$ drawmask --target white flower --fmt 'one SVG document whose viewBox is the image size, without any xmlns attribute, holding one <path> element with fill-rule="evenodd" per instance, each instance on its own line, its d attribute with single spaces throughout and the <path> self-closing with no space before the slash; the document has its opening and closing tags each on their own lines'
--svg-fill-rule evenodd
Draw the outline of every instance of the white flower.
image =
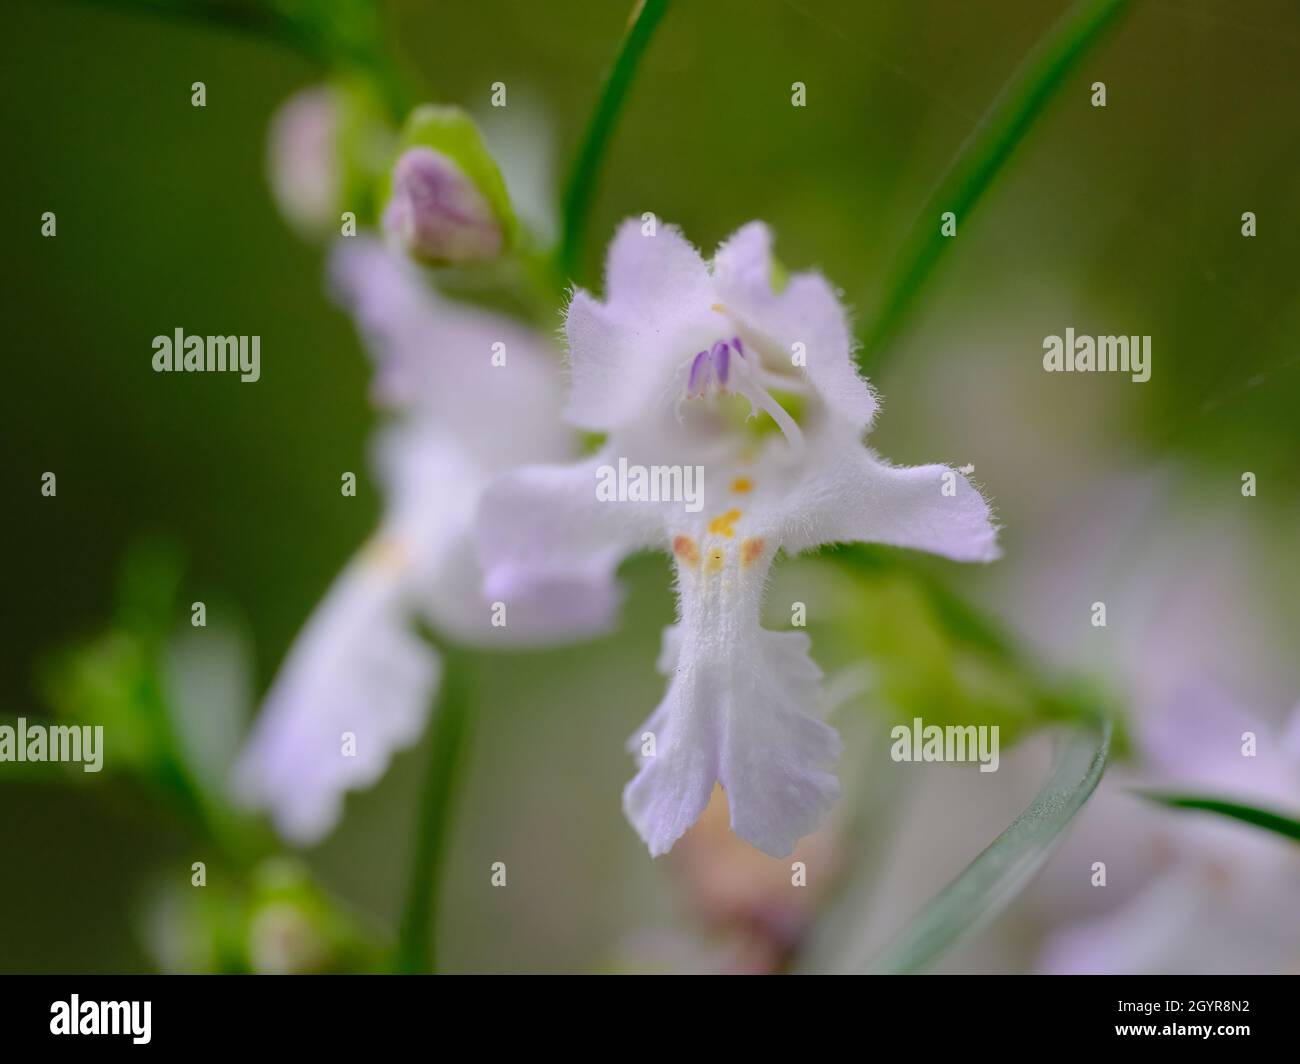
<svg viewBox="0 0 1300 1064">
<path fill-rule="evenodd" d="M 572 433 L 561 424 L 559 372 L 545 341 L 506 318 L 452 304 L 436 296 L 416 269 L 370 240 L 340 244 L 332 267 L 339 298 L 351 310 L 377 364 L 375 396 L 401 414 L 378 438 L 375 463 L 386 502 L 382 525 L 336 581 L 298 638 L 270 692 L 236 771 L 236 792 L 246 805 L 270 809 L 282 834 L 309 843 L 329 831 L 338 819 L 344 792 L 370 785 L 382 775 L 393 753 L 417 741 L 441 673 L 437 654 L 411 627 L 419 615 L 441 636 L 463 644 L 535 643 L 578 637 L 606 628 L 617 606 L 618 591 L 607 573 L 580 562 L 527 584 L 509 603 L 505 627 L 493 627 L 491 601 L 485 600 L 472 535 L 480 495 L 491 479 L 527 459 L 563 460 L 573 455 Z"/>
<path fill-rule="evenodd" d="M 629 744 L 640 756 L 640 770 L 624 792 L 624 809 L 654 855 L 665 853 L 702 813 L 716 781 L 726 788 L 734 831 L 761 850 L 781 857 L 817 825 L 840 791 L 832 769 L 841 748 L 836 731 L 812 714 L 820 679 L 804 634 L 766 631 L 759 624 L 760 602 L 773 557 L 839 541 L 862 540 L 924 549 L 962 560 L 990 560 L 997 553 L 988 504 L 960 474 L 941 465 L 895 468 L 862 446 L 877 400 L 854 368 L 847 318 L 828 282 L 815 273 L 794 275 L 780 292 L 774 290 L 769 232 L 757 222 L 740 229 L 708 265 L 674 227 L 643 236 L 639 223 L 626 222 L 608 252 L 605 303 L 576 290 L 565 320 L 573 374 L 567 418 L 578 427 L 608 435 L 601 453 L 585 462 L 520 469 L 489 489 L 480 512 L 480 546 L 491 592 L 504 598 L 581 563 L 612 573 L 621 558 L 638 548 L 668 548 L 675 558 L 680 618 L 666 633 L 661 668 L 670 678 L 667 695 Z M 630 469 L 704 470 L 703 509 L 675 500 L 598 502 L 596 487 L 620 462 Z"/>
<path fill-rule="evenodd" d="M 1102 912 L 1069 920 L 1046 940 L 1039 969 L 1063 974 L 1292 973 L 1300 962 L 1300 929 L 1292 916 L 1300 889 L 1300 859 L 1294 841 L 1212 813 L 1154 809 L 1141 799 L 1110 790 L 1083 828 L 1092 847 L 1085 855 L 1074 845 L 1075 873 L 1104 858 L 1114 882 L 1103 893 L 1118 892 Z M 1235 700 L 1208 686 L 1189 682 L 1158 712 L 1138 725 L 1138 746 L 1145 763 L 1141 778 L 1126 781 L 1166 791 L 1230 800 L 1293 815 L 1300 806 L 1300 705 L 1284 728 L 1277 728 L 1241 709 Z M 1253 734 L 1258 747 L 1251 756 L 1243 756 L 1243 736 Z"/>
</svg>

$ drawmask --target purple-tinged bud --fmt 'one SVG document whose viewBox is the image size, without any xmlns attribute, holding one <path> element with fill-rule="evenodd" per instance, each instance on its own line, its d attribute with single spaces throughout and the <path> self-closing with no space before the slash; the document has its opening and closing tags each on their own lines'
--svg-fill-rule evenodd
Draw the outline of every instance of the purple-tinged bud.
<svg viewBox="0 0 1300 1064">
<path fill-rule="evenodd" d="M 270 185 L 279 209 L 294 228 L 306 235 L 314 235 L 336 223 L 343 182 L 338 147 L 340 124 L 339 106 L 334 90 L 328 87 L 318 87 L 301 91 L 292 96 L 278 109 L 270 124 L 267 162 Z"/>
<path fill-rule="evenodd" d="M 419 146 L 408 149 L 400 156 L 394 169 L 392 195 L 383 215 L 383 225 L 388 235 L 413 256 L 435 262 L 461 262 L 496 258 L 503 251 L 504 237 L 502 226 L 488 200 L 461 167 L 447 155 L 428 147 Z"/>
</svg>

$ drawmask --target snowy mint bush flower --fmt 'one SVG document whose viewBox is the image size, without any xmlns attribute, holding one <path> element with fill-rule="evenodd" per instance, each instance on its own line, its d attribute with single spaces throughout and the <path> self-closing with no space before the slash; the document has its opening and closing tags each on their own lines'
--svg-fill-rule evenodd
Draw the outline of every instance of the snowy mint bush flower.
<svg viewBox="0 0 1300 1064">
<path fill-rule="evenodd" d="M 582 289 L 573 292 L 565 322 L 573 385 L 565 416 L 576 427 L 606 436 L 599 454 L 580 462 L 522 468 L 489 488 L 480 511 L 480 547 L 490 596 L 507 600 L 581 564 L 611 574 L 624 556 L 640 548 L 668 549 L 674 558 L 680 617 L 665 633 L 659 668 L 670 680 L 663 700 L 629 742 L 641 767 L 624 792 L 624 809 L 653 855 L 665 854 L 701 815 L 717 782 L 727 791 L 733 831 L 772 856 L 785 856 L 816 827 L 840 792 L 833 768 L 841 750 L 838 734 L 815 715 L 821 673 L 810 658 L 807 634 L 764 630 L 759 610 L 769 569 L 778 550 L 791 554 L 837 541 L 866 541 L 928 550 L 962 561 L 987 561 L 996 556 L 995 530 L 986 500 L 960 474 L 943 466 L 895 467 L 880 460 L 861 443 L 876 411 L 876 398 L 855 369 L 847 317 L 832 287 L 817 273 L 798 274 L 776 289 L 769 230 L 758 222 L 742 227 L 707 264 L 675 227 L 644 236 L 639 222 L 621 226 L 609 250 L 603 303 Z M 613 469 L 647 473 L 620 501 L 607 501 Z M 693 469 L 703 469 L 703 496 L 685 503 L 666 488 L 686 483 Z"/>
<path fill-rule="evenodd" d="M 386 503 L 379 529 L 339 576 L 289 652 L 235 770 L 235 790 L 245 806 L 269 809 L 282 835 L 306 843 L 327 834 L 339 817 L 344 791 L 369 786 L 383 774 L 393 753 L 414 743 L 422 732 L 441 669 L 435 650 L 412 629 L 421 617 L 443 638 L 465 645 L 536 643 L 585 636 L 609 626 L 619 598 L 609 574 L 583 564 L 549 571 L 511 597 L 505 627 L 492 627 L 490 600 L 484 600 L 472 533 L 481 493 L 492 478 L 529 459 L 563 460 L 574 455 L 573 434 L 559 419 L 562 396 L 558 362 L 546 340 L 507 318 L 458 305 L 438 296 L 415 267 L 374 241 L 358 238 L 338 245 L 331 268 L 337 297 L 351 313 L 377 365 L 374 397 L 399 415 L 377 438 L 375 464 Z"/>
<path fill-rule="evenodd" d="M 1105 911 L 1076 917 L 1055 930 L 1044 945 L 1039 969 L 1049 974 L 1292 973 L 1300 961 L 1300 928 L 1293 916 L 1300 889 L 1300 856 L 1293 840 L 1212 814 L 1157 809 L 1112 788 L 1085 825 L 1092 848 L 1084 855 L 1074 850 L 1079 868 L 1105 857 L 1117 882 L 1106 890 L 1121 892 Z M 1209 685 L 1190 681 L 1156 713 L 1139 722 L 1136 739 L 1144 770 L 1124 782 L 1178 793 L 1205 795 L 1288 813 L 1300 807 L 1300 705 L 1281 727 L 1243 708 L 1239 700 Z M 1246 757 L 1243 746 L 1248 734 L 1259 746 Z"/>
</svg>

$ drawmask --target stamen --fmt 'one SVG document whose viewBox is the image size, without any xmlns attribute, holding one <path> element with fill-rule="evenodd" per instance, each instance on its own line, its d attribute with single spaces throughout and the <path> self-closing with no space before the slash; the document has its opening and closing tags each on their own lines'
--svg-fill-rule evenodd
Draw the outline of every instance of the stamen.
<svg viewBox="0 0 1300 1064">
<path fill-rule="evenodd" d="M 695 357 L 692 363 L 689 376 L 688 387 L 688 395 L 694 395 L 703 391 L 699 384 L 702 368 L 705 364 L 705 360 L 708 354 L 706 351 L 700 351 Z"/>
<path fill-rule="evenodd" d="M 712 547 L 708 553 L 706 571 L 711 573 L 715 573 L 721 570 L 725 557 L 725 552 L 723 548 L 719 547 Z"/>
<path fill-rule="evenodd" d="M 749 360 L 738 335 L 729 340 L 716 340 L 708 350 L 699 351 L 691 361 L 684 395 L 677 402 L 677 416 L 680 421 L 682 399 L 703 398 L 713 390 L 723 394 L 733 391 L 749 400 L 752 418 L 760 409 L 770 415 L 794 450 L 802 447 L 802 434 L 796 421 L 764 386 L 764 370 L 759 362 Z M 739 358 L 734 364 L 731 358 L 733 348 Z M 719 304 L 714 306 L 714 310 L 726 310 Z"/>
<path fill-rule="evenodd" d="M 724 341 L 717 341 L 711 351 L 711 359 L 715 374 L 721 390 L 725 391 L 728 378 L 730 353 L 729 345 Z"/>
<path fill-rule="evenodd" d="M 743 539 L 741 546 L 741 558 L 742 566 L 747 567 L 757 560 L 762 554 L 764 546 L 764 540 L 759 537 Z"/>
</svg>

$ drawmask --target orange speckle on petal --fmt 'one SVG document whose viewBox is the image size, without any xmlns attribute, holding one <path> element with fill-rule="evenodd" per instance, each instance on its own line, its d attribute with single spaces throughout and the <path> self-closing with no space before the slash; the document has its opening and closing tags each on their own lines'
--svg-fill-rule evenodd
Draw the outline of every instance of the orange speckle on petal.
<svg viewBox="0 0 1300 1064">
<path fill-rule="evenodd" d="M 743 566 L 748 566 L 758 559 L 764 550 L 764 539 L 757 537 L 743 539 L 741 546 L 741 561 Z"/>
<path fill-rule="evenodd" d="M 743 513 L 738 509 L 732 509 L 718 516 L 710 521 L 707 527 L 708 534 L 719 535 L 729 538 L 733 538 L 735 534 L 734 524 L 739 520 Z"/>
<path fill-rule="evenodd" d="M 677 535 L 673 541 L 673 554 L 687 565 L 694 566 L 699 563 L 699 553 L 697 545 L 691 537 L 684 535 Z"/>
<path fill-rule="evenodd" d="M 747 477 L 742 476 L 735 479 L 731 486 L 733 492 L 744 494 L 750 492 L 753 487 L 752 481 Z"/>
<path fill-rule="evenodd" d="M 365 547 L 364 554 L 366 562 L 381 570 L 392 573 L 399 572 L 409 563 L 410 555 L 404 543 L 393 537 L 376 537 Z"/>
</svg>

